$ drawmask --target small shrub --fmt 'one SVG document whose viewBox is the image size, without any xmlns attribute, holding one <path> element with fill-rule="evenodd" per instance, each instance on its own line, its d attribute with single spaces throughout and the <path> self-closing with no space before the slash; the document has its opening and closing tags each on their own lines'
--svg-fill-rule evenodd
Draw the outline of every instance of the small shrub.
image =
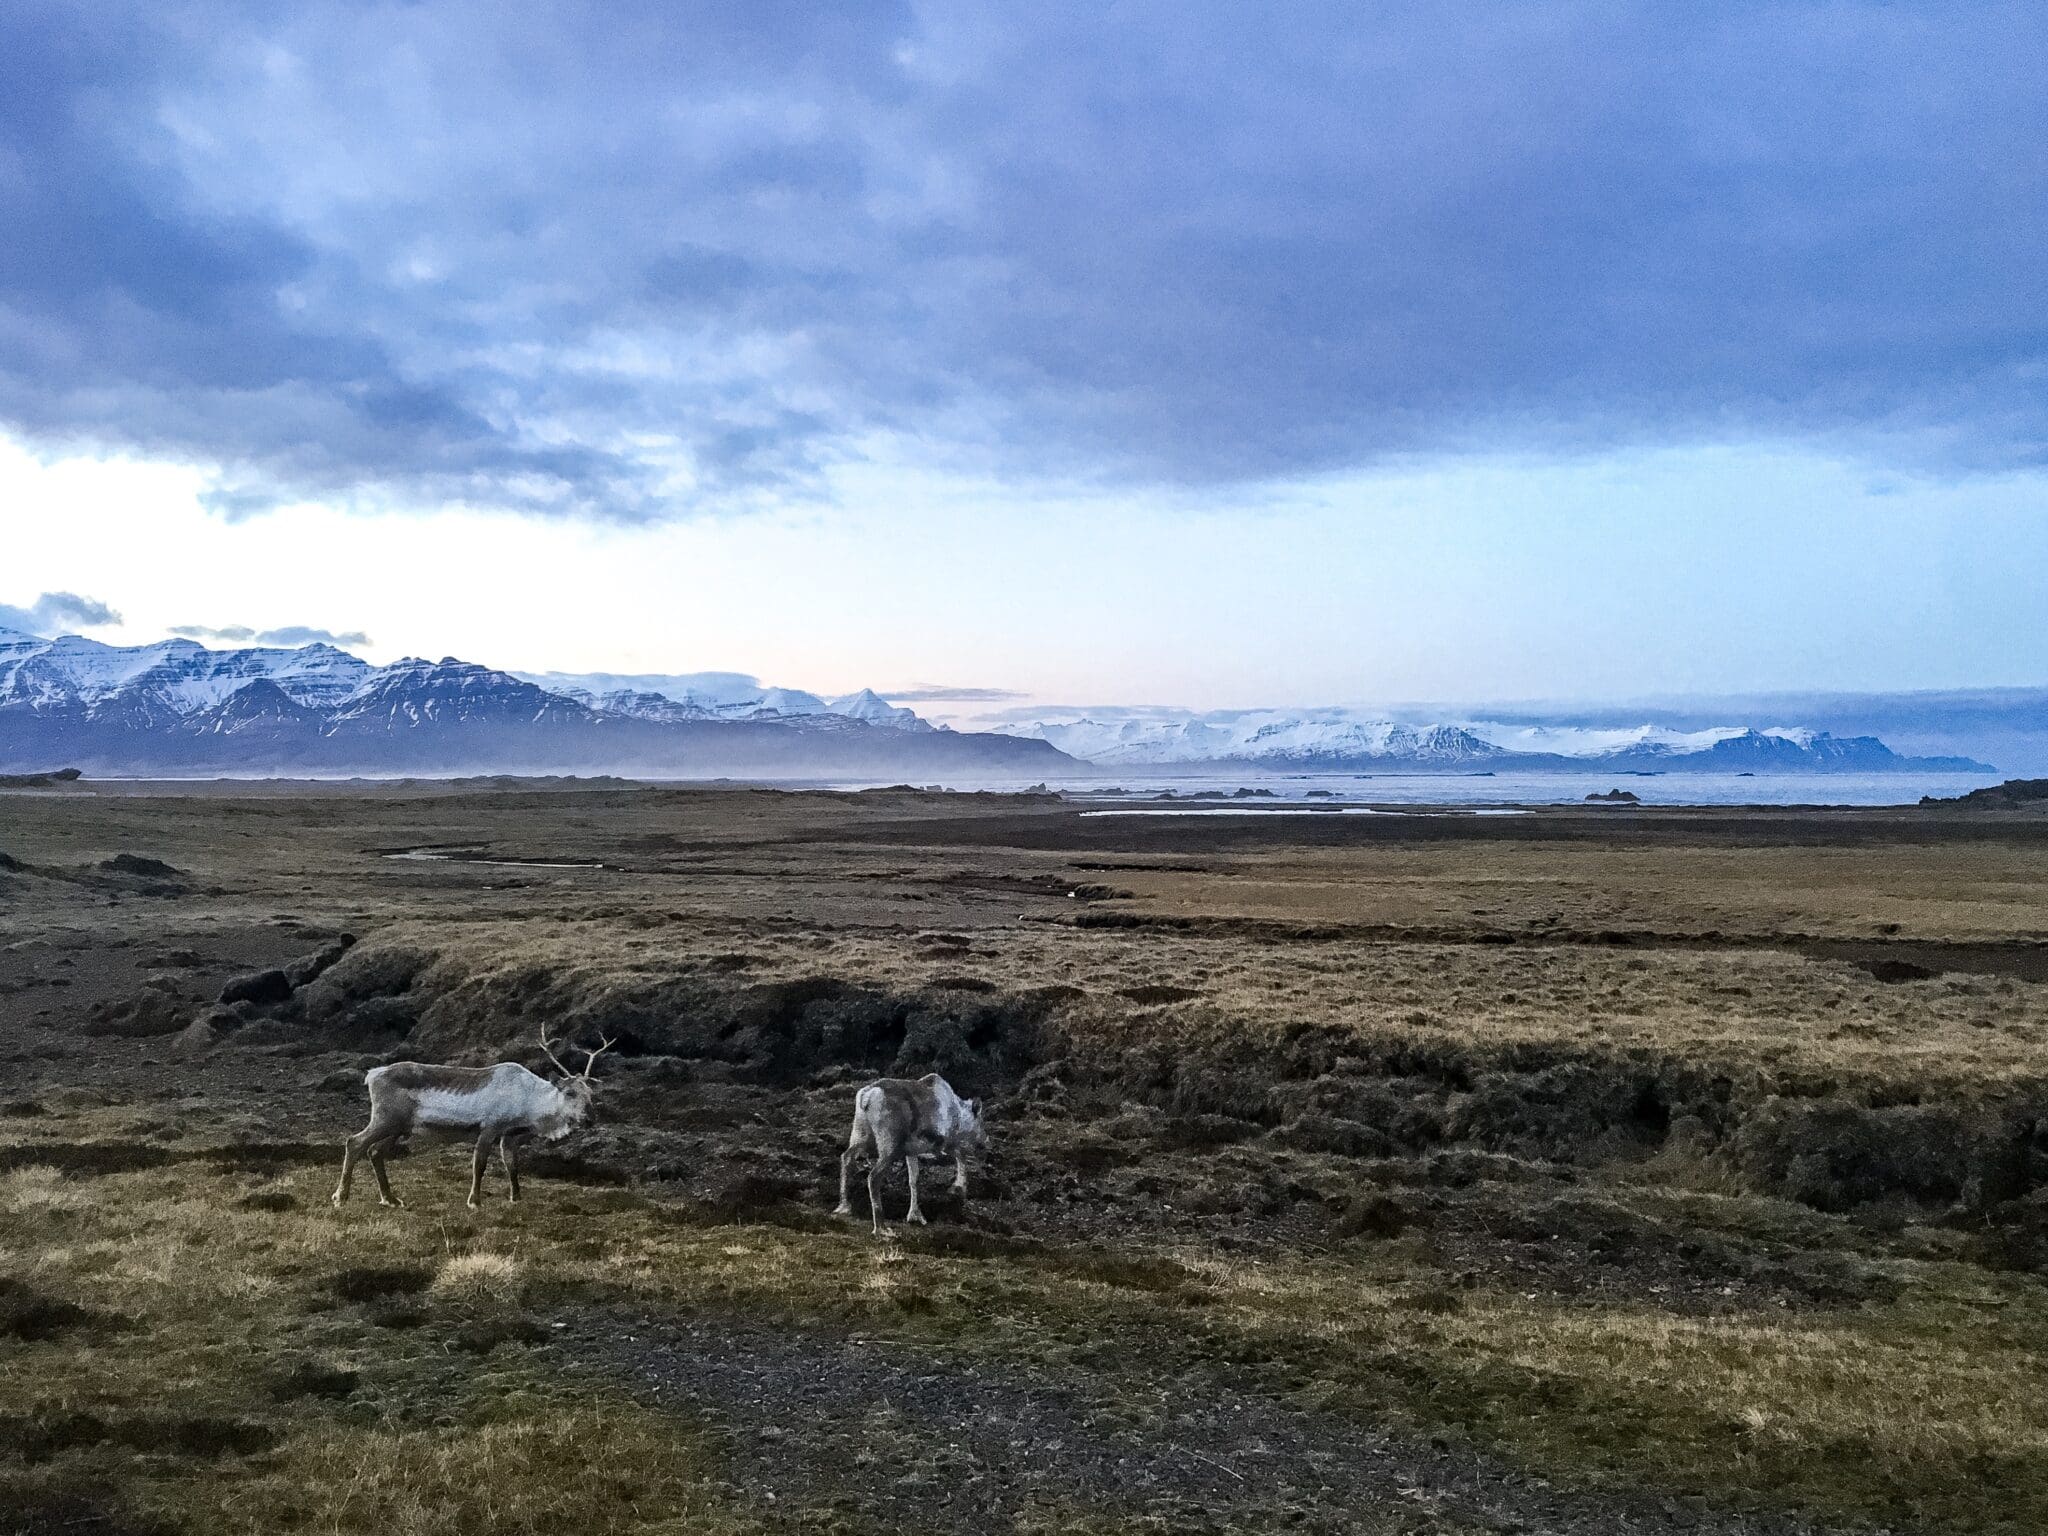
<svg viewBox="0 0 2048 1536">
<path fill-rule="evenodd" d="M 779 1208 L 797 1204 L 803 1200 L 806 1190 L 803 1182 L 797 1178 L 748 1170 L 729 1178 L 714 1191 L 708 1202 L 711 1208 L 726 1220 L 736 1222 L 757 1219 Z"/>
<path fill-rule="evenodd" d="M 95 1314 L 88 1309 L 68 1301 L 48 1296 L 21 1281 L 0 1275 L 0 1336 L 34 1343 L 51 1339 L 70 1329 L 86 1326 L 95 1321 Z"/>
<path fill-rule="evenodd" d="M 242 1196 L 237 1202 L 238 1208 L 266 1212 L 283 1212 L 299 1208 L 300 1202 L 290 1191 L 282 1189 L 261 1189 Z"/>
<path fill-rule="evenodd" d="M 456 1330 L 451 1341 L 455 1348 L 470 1354 L 485 1355 L 504 1344 L 532 1345 L 547 1338 L 547 1331 L 531 1317 L 517 1313 L 509 1315 L 500 1314 L 468 1320 Z"/>
<path fill-rule="evenodd" d="M 273 1376 L 269 1384 L 269 1395 L 280 1402 L 303 1398 L 343 1399 L 353 1394 L 360 1382 L 359 1372 L 329 1365 L 313 1359 L 305 1359 L 294 1363 L 290 1368 Z"/>
<path fill-rule="evenodd" d="M 414 1294 L 427 1289 L 435 1277 L 432 1271 L 416 1266 L 383 1267 L 371 1266 L 351 1266 L 338 1271 L 329 1282 L 333 1294 L 341 1301 L 353 1303 L 371 1302 L 395 1296 Z"/>
<path fill-rule="evenodd" d="M 1418 1213 L 1406 1203 L 1384 1192 L 1373 1191 L 1355 1197 L 1332 1227 L 1339 1237 L 1384 1239 L 1396 1237 L 1418 1223 Z"/>
</svg>

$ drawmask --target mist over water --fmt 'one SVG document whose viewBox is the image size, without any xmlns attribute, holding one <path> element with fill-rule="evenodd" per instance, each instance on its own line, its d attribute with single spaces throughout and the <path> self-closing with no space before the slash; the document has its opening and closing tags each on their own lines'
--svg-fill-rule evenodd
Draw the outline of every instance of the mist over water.
<svg viewBox="0 0 2048 1536">
<path fill-rule="evenodd" d="M 1829 805 L 1878 806 L 1917 803 L 1923 796 L 1952 797 L 2002 780 L 2001 774 L 1758 774 L 1752 777 L 1700 774 L 1633 775 L 1608 773 L 1467 774 L 1191 775 L 1105 774 L 1062 778 L 1046 786 L 1065 796 L 1148 802 L 1170 791 L 1180 801 L 1204 793 L 1232 795 L 1240 788 L 1270 792 L 1245 799 L 1246 808 L 1285 803 L 1361 802 L 1382 804 L 1555 805 L 1584 803 L 1586 796 L 1623 788 L 1647 805 Z M 1006 779 L 955 781 L 936 786 L 958 791 L 1020 792 L 1036 786 L 1033 782 Z M 874 782 L 833 784 L 839 790 L 882 787 Z"/>
</svg>

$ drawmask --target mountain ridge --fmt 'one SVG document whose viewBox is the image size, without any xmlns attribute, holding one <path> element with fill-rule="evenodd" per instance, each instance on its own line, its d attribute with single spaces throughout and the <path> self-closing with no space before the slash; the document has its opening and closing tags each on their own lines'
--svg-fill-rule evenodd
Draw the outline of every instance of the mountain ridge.
<svg viewBox="0 0 2048 1536">
<path fill-rule="evenodd" d="M 830 698 L 736 673 L 644 674 L 512 672 L 448 656 L 373 665 L 331 644 L 213 649 L 185 637 L 125 648 L 73 635 L 50 639 L 0 629 L 0 768 L 43 768 L 62 761 L 113 773 L 606 771 L 654 777 L 924 777 L 962 771 L 993 776 L 1072 777 L 1096 769 L 1282 771 L 1780 773 L 1993 772 L 1966 755 L 1902 755 L 1875 735 L 1787 725 L 1743 726 L 1655 716 L 1631 724 L 1615 711 L 1586 710 L 1578 720 L 1511 710 L 1465 719 L 1399 719 L 1360 709 L 1066 711 L 981 732 L 934 724 L 868 688 Z"/>
<path fill-rule="evenodd" d="M 122 648 L 72 635 L 54 639 L 0 632 L 0 767 L 76 764 L 101 774 L 312 773 L 382 774 L 601 771 L 651 777 L 825 778 L 931 776 L 952 772 L 1054 777 L 1081 767 L 1048 743 L 1001 734 L 943 731 L 867 691 L 845 697 L 845 713 L 813 695 L 774 689 L 704 708 L 629 689 L 598 697 L 545 688 L 514 674 L 452 657 L 408 657 L 380 668 L 329 645 L 213 650 L 187 638 Z"/>
</svg>

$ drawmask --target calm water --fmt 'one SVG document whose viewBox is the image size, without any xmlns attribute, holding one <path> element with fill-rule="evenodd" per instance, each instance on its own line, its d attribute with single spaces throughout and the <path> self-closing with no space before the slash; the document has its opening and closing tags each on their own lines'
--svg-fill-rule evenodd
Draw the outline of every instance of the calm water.
<svg viewBox="0 0 2048 1536">
<path fill-rule="evenodd" d="M 1940 774 L 1761 774 L 1751 777 L 1699 774 L 1505 773 L 1490 777 L 1447 775 L 1267 775 L 1165 776 L 1154 771 L 1060 779 L 1049 786 L 1067 796 L 1094 796 L 1119 788 L 1134 809 L 1169 789 L 1180 799 L 1205 791 L 1232 792 L 1240 787 L 1270 790 L 1255 803 L 1269 805 L 1276 801 L 1315 803 L 1308 792 L 1319 789 L 1345 801 L 1381 804 L 1563 804 L 1583 802 L 1585 795 L 1621 788 L 1636 794 L 1643 803 L 1676 805 L 1815 804 L 1871 806 L 1915 803 L 1924 795 L 1947 797 L 2000 781 L 2000 775 Z M 948 781 L 948 789 L 1018 791 L 1030 787 L 1030 780 L 1004 779 Z"/>
</svg>

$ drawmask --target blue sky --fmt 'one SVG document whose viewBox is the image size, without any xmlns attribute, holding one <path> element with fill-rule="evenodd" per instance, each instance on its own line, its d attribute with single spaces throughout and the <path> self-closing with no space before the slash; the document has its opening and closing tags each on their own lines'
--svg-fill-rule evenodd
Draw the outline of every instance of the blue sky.
<svg viewBox="0 0 2048 1536">
<path fill-rule="evenodd" d="M 626 670 L 740 669 L 815 688 L 963 685 L 1062 699 L 1230 704 L 2027 683 L 2048 676 L 2048 464 L 2048 12 L 2035 5 L 922 5 L 36 4 L 0 16 L 0 518 L 9 524 L 0 605 L 66 592 L 120 613 L 99 634 L 334 631 L 374 654 L 453 652 L 512 666 Z"/>
</svg>

